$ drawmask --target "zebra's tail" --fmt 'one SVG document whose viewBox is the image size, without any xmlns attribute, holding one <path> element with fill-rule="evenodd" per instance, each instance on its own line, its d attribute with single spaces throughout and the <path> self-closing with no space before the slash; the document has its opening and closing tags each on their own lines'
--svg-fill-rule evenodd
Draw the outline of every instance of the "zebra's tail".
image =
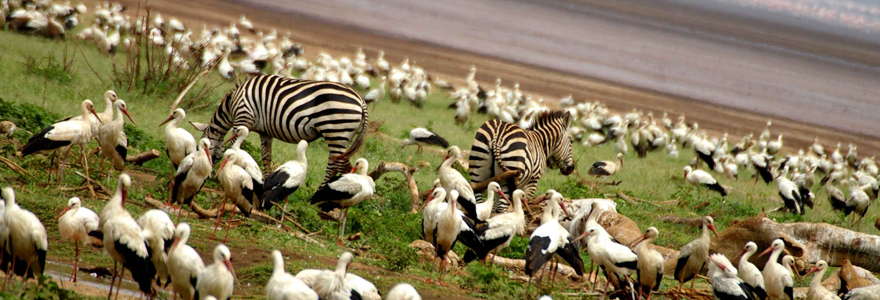
<svg viewBox="0 0 880 300">
<path fill-rule="evenodd" d="M 355 154 L 363 144 L 365 139 L 369 116 L 368 109 L 365 101 L 361 100 L 362 112 L 362 119 L 358 136 L 353 142 L 347 150 L 343 153 L 332 158 L 334 160 L 350 160 L 351 156 Z"/>
</svg>

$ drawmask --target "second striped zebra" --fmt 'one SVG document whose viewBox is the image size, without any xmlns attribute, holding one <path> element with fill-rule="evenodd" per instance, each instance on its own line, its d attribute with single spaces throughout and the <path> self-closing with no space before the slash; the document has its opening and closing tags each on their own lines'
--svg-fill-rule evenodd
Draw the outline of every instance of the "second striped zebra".
<svg viewBox="0 0 880 300">
<path fill-rule="evenodd" d="M 506 192 L 521 188 L 527 197 L 532 197 L 536 190 L 538 181 L 545 172 L 548 166 L 560 169 L 562 175 L 569 175 L 577 168 L 572 155 L 571 136 L 568 129 L 572 119 L 571 113 L 563 111 L 550 111 L 541 113 L 536 117 L 531 128 L 523 129 L 516 125 L 498 120 L 487 121 L 478 130 L 475 136 L 469 159 L 471 184 L 482 182 L 507 171 L 519 171 L 520 175 L 502 184 Z M 509 203 L 500 198 L 495 207 L 495 212 L 506 211 Z M 478 194 L 477 201 L 481 200 Z"/>
</svg>

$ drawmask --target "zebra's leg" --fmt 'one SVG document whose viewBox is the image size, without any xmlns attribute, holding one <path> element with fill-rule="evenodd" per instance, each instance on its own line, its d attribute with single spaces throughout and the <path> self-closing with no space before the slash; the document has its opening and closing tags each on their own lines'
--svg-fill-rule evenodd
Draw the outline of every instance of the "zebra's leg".
<svg viewBox="0 0 880 300">
<path fill-rule="evenodd" d="M 273 138 L 265 133 L 260 133 L 261 145 L 261 158 L 263 163 L 263 167 L 264 175 L 268 174 L 274 169 L 272 166 L 272 144 Z"/>
</svg>

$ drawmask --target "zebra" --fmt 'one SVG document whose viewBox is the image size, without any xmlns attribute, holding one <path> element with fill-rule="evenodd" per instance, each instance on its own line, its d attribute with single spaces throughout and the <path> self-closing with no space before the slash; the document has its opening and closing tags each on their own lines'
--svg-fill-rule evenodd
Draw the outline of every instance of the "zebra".
<svg viewBox="0 0 880 300">
<path fill-rule="evenodd" d="M 470 181 L 472 185 L 487 180 L 506 171 L 521 171 L 519 176 L 509 179 L 502 185 L 506 192 L 521 188 L 527 197 L 532 197 L 536 190 L 538 181 L 544 173 L 547 166 L 559 168 L 563 175 L 569 175 L 577 168 L 572 155 L 571 136 L 569 129 L 572 117 L 568 111 L 549 111 L 538 114 L 530 129 L 523 129 L 513 124 L 498 120 L 488 120 L 478 130 L 474 139 L 469 158 Z M 502 198 L 495 202 L 494 212 L 499 213 L 507 210 L 509 203 Z M 477 197 L 478 203 L 482 195 L 478 193 Z"/>
<path fill-rule="evenodd" d="M 245 126 L 252 132 L 256 132 L 260 135 L 262 150 L 261 155 L 264 171 L 273 170 L 271 152 L 272 142 L 275 138 L 288 143 L 296 143 L 303 139 L 310 142 L 322 137 L 328 145 L 330 156 L 322 186 L 332 177 L 340 173 L 348 172 L 351 168 L 349 159 L 363 145 L 368 117 L 366 102 L 352 89 L 344 85 L 332 82 L 322 81 L 299 80 L 273 75 L 261 75 L 248 79 L 225 96 L 212 118 L 208 128 L 203 131 L 203 137 L 210 138 L 214 162 L 218 161 L 224 152 L 221 139 L 234 126 Z"/>
</svg>

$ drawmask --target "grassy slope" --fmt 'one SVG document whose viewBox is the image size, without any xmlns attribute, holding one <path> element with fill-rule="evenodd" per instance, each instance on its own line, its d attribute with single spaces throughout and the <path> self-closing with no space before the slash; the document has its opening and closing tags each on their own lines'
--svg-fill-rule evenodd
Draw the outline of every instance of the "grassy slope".
<svg viewBox="0 0 880 300">
<path fill-rule="evenodd" d="M 712 204 L 699 210 L 692 209 L 703 201 L 703 191 L 686 185 L 682 179 L 682 168 L 692 157 L 692 151 L 685 149 L 681 158 L 672 160 L 659 151 L 642 160 L 627 155 L 624 167 L 615 179 L 623 182 L 617 186 L 603 186 L 597 192 L 578 186 L 575 179 L 552 171 L 540 182 L 539 192 L 553 187 L 571 198 L 603 197 L 620 191 L 638 198 L 654 201 L 679 199 L 680 205 L 658 208 L 649 204 L 630 204 L 618 200 L 618 210 L 643 227 L 656 226 L 661 232 L 660 245 L 677 247 L 696 237 L 698 229 L 679 225 L 655 222 L 657 215 L 694 216 L 715 214 L 720 232 L 730 220 L 743 218 L 780 205 L 775 186 L 752 185 L 749 174 L 741 174 L 742 181 L 719 180 L 734 189 L 725 200 L 711 194 Z M 37 59 L 52 55 L 62 57 L 63 43 L 0 31 L 0 98 L 17 103 L 29 103 L 41 106 L 58 115 L 69 115 L 78 111 L 79 103 L 84 98 L 94 99 L 99 110 L 103 107 L 101 96 L 105 90 L 113 88 L 126 101 L 140 129 L 156 143 L 161 140 L 163 132 L 156 125 L 166 117 L 173 96 L 162 98 L 104 84 L 94 75 L 82 56 L 77 55 L 71 80 L 64 82 L 28 72 L 24 66 L 25 57 L 31 56 Z M 355 261 L 401 272 L 390 273 L 374 268 L 366 275 L 364 269 L 354 271 L 377 281 L 380 290 L 387 290 L 390 286 L 408 276 L 426 277 L 431 268 L 429 263 L 421 260 L 405 245 L 420 236 L 420 214 L 408 214 L 409 201 L 402 176 L 393 173 L 377 182 L 378 196 L 352 209 L 348 233 L 364 232 L 362 239 L 349 244 L 350 248 L 372 250 Z M 301 241 L 271 227 L 251 222 L 246 222 L 230 232 L 230 246 L 236 254 L 247 252 L 247 266 L 237 270 L 242 283 L 236 288 L 248 293 L 260 294 L 271 270 L 267 249 L 280 248 L 302 259 L 291 259 L 288 270 L 329 267 L 327 258 L 337 256 L 342 250 L 335 246 L 324 249 Z M 78 196 L 84 199 L 84 205 L 99 212 L 104 200 L 85 197 L 85 193 L 60 190 L 54 183 L 47 185 L 45 171 L 48 161 L 42 157 L 14 158 L 20 164 L 37 175 L 38 181 L 21 177 L 4 168 L 0 172 L 3 185 L 15 185 L 22 206 L 33 211 L 44 221 L 50 234 L 50 259 L 71 262 L 73 246 L 59 241 L 56 224 L 50 220 L 65 204 L 69 197 Z M 427 126 L 466 150 L 470 147 L 475 128 L 486 119 L 477 115 L 465 128 L 453 125 L 452 111 L 444 109 L 449 100 L 438 92 L 430 96 L 426 109 L 419 110 L 405 104 L 393 104 L 386 100 L 370 110 L 371 121 L 386 121 L 379 131 L 400 139 L 414 126 Z M 310 170 L 307 184 L 296 192 L 291 202 L 300 222 L 311 231 L 324 230 L 318 238 L 331 244 L 336 232 L 336 223 L 321 221 L 306 201 L 320 183 L 327 158 L 327 147 L 320 141 L 310 146 L 308 153 Z M 469 266 L 472 275 L 455 271 L 447 280 L 466 289 L 474 296 L 504 298 L 518 296 L 522 289 L 502 278 L 506 272 L 496 269 L 488 271 L 479 266 Z M 416 153 L 414 148 L 401 149 L 397 144 L 371 137 L 358 155 L 366 158 L 374 165 L 380 161 L 427 162 L 435 166 L 443 158 L 431 152 Z M 160 157 L 136 171 L 161 178 L 156 181 L 135 180 L 136 189 L 131 196 L 135 204 L 148 193 L 160 200 L 167 195 L 168 160 Z M 776 221 L 810 221 L 844 225 L 842 218 L 831 210 L 823 192 L 818 191 L 817 208 L 803 217 L 772 213 Z M 593 161 L 611 159 L 615 151 L 613 145 L 590 148 L 577 145 L 575 155 L 580 173 L 584 175 Z M 212 221 L 190 221 L 193 225 L 195 248 L 207 256 L 215 243 L 206 239 L 210 234 Z M 110 60 L 99 55 L 93 45 L 81 45 L 88 62 L 107 82 Z M 274 160 L 279 163 L 295 157 L 294 146 L 275 142 Z M 83 251 L 83 261 L 87 264 L 106 267 L 112 264 L 110 259 L 95 251 Z M 432 168 L 424 168 L 415 177 L 421 189 L 427 189 L 436 176 Z M 519 239 L 502 256 L 521 257 L 525 247 L 525 239 Z M 878 209 L 872 206 L 861 227 L 867 233 L 878 234 L 869 221 L 877 217 Z M 80 168 L 75 166 L 65 173 L 64 186 L 77 187 L 82 180 L 71 172 Z M 213 109 L 197 112 L 189 111 L 188 120 L 207 122 Z M 421 290 L 446 291 L 411 280 Z M 138 215 L 146 209 L 139 205 L 130 205 L 134 215 Z M 217 90 L 216 99 L 229 88 L 222 87 Z M 212 204 L 202 195 L 198 200 L 204 205 Z M 248 140 L 258 146 L 258 138 L 254 135 Z M 252 263 L 255 253 L 262 259 L 259 263 Z M 105 186 L 115 188 L 115 180 L 111 179 Z M 105 177 L 93 173 L 93 177 L 104 181 Z M 92 159 L 92 169 L 97 167 L 97 160 Z M 216 181 L 208 184 L 216 188 Z M 196 134 L 189 125 L 186 129 Z"/>
</svg>

